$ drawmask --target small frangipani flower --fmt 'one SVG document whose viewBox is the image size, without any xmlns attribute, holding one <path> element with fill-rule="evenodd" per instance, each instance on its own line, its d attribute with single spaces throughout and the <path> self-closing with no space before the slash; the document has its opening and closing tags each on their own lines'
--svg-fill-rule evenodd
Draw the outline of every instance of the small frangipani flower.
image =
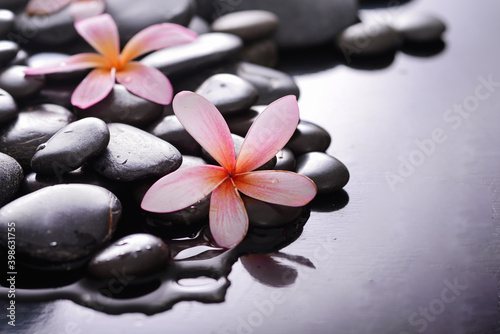
<svg viewBox="0 0 500 334">
<path fill-rule="evenodd" d="M 124 86 L 130 92 L 143 98 L 165 106 L 172 101 L 173 89 L 170 82 L 163 73 L 157 69 L 132 60 L 149 52 L 172 46 L 191 42 L 197 38 L 196 33 L 180 25 L 169 23 L 156 24 L 144 29 L 131 38 L 125 46 L 120 55 L 119 48 L 119 36 L 117 27 L 111 16 L 107 14 L 103 14 L 75 22 L 76 31 L 99 53 L 85 53 L 73 55 L 58 64 L 35 68 L 28 68 L 24 73 L 28 75 L 37 75 L 81 69 L 94 68 L 78 86 L 72 94 L 71 103 L 81 109 L 85 109 L 104 99 L 111 91 L 116 81 Z"/>
<path fill-rule="evenodd" d="M 240 193 L 259 200 L 275 204 L 298 207 L 305 205 L 315 197 L 317 190 L 313 181 L 302 175 L 287 171 L 268 170 L 254 171 L 275 156 L 291 138 L 299 122 L 299 109 L 295 96 L 287 96 L 277 100 L 268 106 L 256 119 L 249 130 L 236 159 L 234 145 L 229 128 L 222 115 L 213 104 L 200 95 L 190 92 L 181 92 L 174 97 L 173 104 L 174 112 L 187 131 L 221 166 L 211 165 L 195 166 L 177 170 L 165 176 L 152 185 L 145 195 L 141 205 L 144 210 L 161 213 L 177 211 L 195 203 L 211 193 L 209 220 L 210 230 L 216 242 L 222 247 L 231 248 L 241 242 L 247 233 L 249 221 Z"/>
<path fill-rule="evenodd" d="M 94 16 L 104 13 L 105 5 L 104 0 L 30 0 L 27 5 L 25 10 L 28 15 L 48 15 L 59 11 L 63 8 L 67 6 L 72 17 L 77 20 Z"/>
</svg>

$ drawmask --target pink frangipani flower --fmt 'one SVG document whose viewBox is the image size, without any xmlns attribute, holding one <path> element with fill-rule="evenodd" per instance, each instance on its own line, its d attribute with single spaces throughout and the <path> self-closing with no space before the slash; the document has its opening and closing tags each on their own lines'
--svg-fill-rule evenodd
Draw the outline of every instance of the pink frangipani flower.
<svg viewBox="0 0 500 334">
<path fill-rule="evenodd" d="M 25 10 L 28 15 L 48 15 L 59 11 L 68 5 L 69 11 L 75 20 L 81 19 L 98 15 L 104 12 L 105 6 L 104 0 L 30 0 L 27 5 Z"/>
<path fill-rule="evenodd" d="M 295 96 L 287 96 L 277 100 L 268 106 L 253 123 L 246 136 L 236 159 L 234 145 L 228 126 L 223 117 L 213 104 L 200 95 L 190 92 L 181 92 L 173 99 L 173 109 L 180 122 L 191 135 L 221 166 L 211 165 L 195 166 L 177 170 L 158 180 L 145 194 L 141 206 L 146 211 L 163 213 L 177 211 L 195 203 L 211 193 L 209 219 L 210 229 L 215 240 L 221 246 L 229 248 L 239 244 L 247 233 L 249 220 L 242 200 L 239 193 L 270 203 L 288 206 L 304 206 L 314 198 L 317 192 L 314 182 L 307 177 L 292 172 L 272 170 L 254 171 L 275 156 L 291 138 L 299 122 L 299 110 Z"/>
<path fill-rule="evenodd" d="M 80 108 L 85 109 L 104 99 L 111 91 L 116 81 L 124 86 L 130 92 L 153 102 L 166 105 L 171 102 L 173 95 L 173 89 L 169 80 L 157 69 L 132 60 L 149 52 L 172 46 L 191 42 L 197 38 L 196 33 L 180 25 L 168 23 L 156 24 L 144 29 L 131 38 L 120 54 L 119 49 L 119 38 L 117 26 L 111 16 L 107 14 L 97 16 L 77 21 L 75 27 L 77 31 L 98 53 L 85 53 L 74 55 L 62 62 L 55 65 L 37 68 L 29 68 L 24 73 L 28 75 L 38 75 L 79 69 L 94 68 L 78 86 L 72 94 L 71 103 Z"/>
</svg>

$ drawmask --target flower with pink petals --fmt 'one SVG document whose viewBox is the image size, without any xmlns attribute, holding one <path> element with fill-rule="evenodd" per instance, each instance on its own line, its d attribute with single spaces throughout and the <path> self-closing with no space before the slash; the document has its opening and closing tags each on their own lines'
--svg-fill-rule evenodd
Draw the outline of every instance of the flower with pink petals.
<svg viewBox="0 0 500 334">
<path fill-rule="evenodd" d="M 287 96 L 277 100 L 268 106 L 254 122 L 249 130 L 236 159 L 234 145 L 230 131 L 223 117 L 213 104 L 200 95 L 190 92 L 181 92 L 173 99 L 173 109 L 180 122 L 191 135 L 221 166 L 211 165 L 196 166 L 180 169 L 161 178 L 145 194 L 141 206 L 146 211 L 162 213 L 177 211 L 195 203 L 211 193 L 209 219 L 211 232 L 216 242 L 221 246 L 229 248 L 239 244 L 247 233 L 249 221 L 240 193 L 265 202 L 288 206 L 304 206 L 314 198 L 317 192 L 314 182 L 305 176 L 286 171 L 269 170 L 253 171 L 275 156 L 291 138 L 299 122 L 299 110 L 295 96 Z"/>
<path fill-rule="evenodd" d="M 72 15 L 75 20 L 86 18 L 101 14 L 104 12 L 105 6 L 104 0 L 30 0 L 27 5 L 25 10 L 28 15 L 48 15 L 59 11 L 64 7 L 68 6 L 70 14 Z"/>
<path fill-rule="evenodd" d="M 97 16 L 77 21 L 75 27 L 77 31 L 98 53 L 85 53 L 74 55 L 62 62 L 55 65 L 37 68 L 29 68 L 24 73 L 28 75 L 37 75 L 81 69 L 94 68 L 78 86 L 72 94 L 71 103 L 80 108 L 85 109 L 104 99 L 111 91 L 116 81 L 124 86 L 128 91 L 141 97 L 159 104 L 167 105 L 172 101 L 173 89 L 169 80 L 157 69 L 132 60 L 149 52 L 172 46 L 191 42 L 197 38 L 196 33 L 180 25 L 169 23 L 156 24 L 144 29 L 131 38 L 120 54 L 119 49 L 119 38 L 117 26 L 111 16 L 107 14 Z"/>
</svg>

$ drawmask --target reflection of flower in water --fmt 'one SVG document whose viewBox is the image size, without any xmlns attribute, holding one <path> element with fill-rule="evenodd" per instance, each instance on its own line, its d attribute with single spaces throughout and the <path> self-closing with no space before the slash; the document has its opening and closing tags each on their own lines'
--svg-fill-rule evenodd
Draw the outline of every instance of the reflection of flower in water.
<svg viewBox="0 0 500 334">
<path fill-rule="evenodd" d="M 75 20 L 86 18 L 104 13 L 105 5 L 104 0 L 30 0 L 26 7 L 26 13 L 29 15 L 46 15 L 58 12 L 65 7 L 68 6 L 69 11 Z"/>
<path fill-rule="evenodd" d="M 117 271 L 115 277 L 106 281 L 87 277 L 69 280 L 64 278 L 65 275 L 75 275 L 75 273 L 50 272 L 45 275 L 44 282 L 40 282 L 40 272 L 34 271 L 18 272 L 18 277 L 30 278 L 33 283 L 16 286 L 16 302 L 40 302 L 61 299 L 69 299 L 79 304 L 105 313 L 116 314 L 135 312 L 154 314 L 168 310 L 179 301 L 194 300 L 206 303 L 223 302 L 230 283 L 227 277 L 232 269 L 232 265 L 243 255 L 275 252 L 298 238 L 309 216 L 309 211 L 304 209 L 303 214 L 297 221 L 280 228 L 251 228 L 246 238 L 234 248 L 226 250 L 216 247 L 207 225 L 194 237 L 187 237 L 171 240 L 165 240 L 171 249 L 173 259 L 163 271 L 145 278 L 136 278 L 123 271 Z M 283 257 L 293 261 L 300 258 L 279 253 L 273 253 L 273 257 Z M 7 296 L 8 288 L 0 287 L 0 299 Z M 193 248 L 192 256 L 186 256 L 188 248 Z M 54 274 L 61 283 L 54 285 Z M 162 234 L 159 226 L 157 231 L 150 231 Z M 308 263 L 303 258 L 297 262 Z"/>
<path fill-rule="evenodd" d="M 282 252 L 276 252 L 278 253 L 262 254 L 251 254 L 246 256 L 242 256 L 240 260 L 245 268 L 256 280 L 265 285 L 275 287 L 283 287 L 291 285 L 295 283 L 298 276 L 298 271 L 293 267 L 282 263 L 276 260 L 278 258 L 288 260 L 307 267 L 315 269 L 314 264 L 308 259 L 301 256 L 290 255 Z"/>
</svg>

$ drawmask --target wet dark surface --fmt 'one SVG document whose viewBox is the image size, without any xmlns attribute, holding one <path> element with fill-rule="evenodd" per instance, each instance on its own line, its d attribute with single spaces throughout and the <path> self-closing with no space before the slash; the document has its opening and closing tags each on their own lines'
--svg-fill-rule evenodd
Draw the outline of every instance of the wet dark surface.
<svg viewBox="0 0 500 334">
<path fill-rule="evenodd" d="M 293 74 L 301 90 L 300 105 L 303 119 L 319 124 L 332 135 L 332 146 L 326 151 L 346 164 L 352 176 L 344 192 L 315 199 L 311 205 L 311 216 L 297 240 L 269 256 L 253 255 L 236 261 L 228 278 L 230 282 L 224 302 L 208 304 L 192 301 L 176 303 L 172 309 L 149 316 L 139 313 L 110 315 L 84 307 L 67 300 L 38 303 L 16 303 L 16 328 L 8 326 L 6 319 L 0 320 L 0 332 L 17 333 L 215 333 L 500 333 L 500 312 L 498 305 L 500 266 L 500 175 L 499 171 L 500 77 L 498 34 L 500 24 L 497 19 L 500 4 L 496 1 L 413 0 L 394 10 L 386 11 L 371 9 L 362 13 L 362 18 L 373 18 L 377 13 L 389 17 L 401 11 L 426 10 L 442 17 L 449 27 L 439 48 L 432 44 L 428 50 L 407 46 L 393 56 L 382 58 L 375 64 L 342 60 L 331 48 L 314 49 L 308 52 L 293 52 L 294 56 L 282 55 L 280 69 Z"/>
</svg>

